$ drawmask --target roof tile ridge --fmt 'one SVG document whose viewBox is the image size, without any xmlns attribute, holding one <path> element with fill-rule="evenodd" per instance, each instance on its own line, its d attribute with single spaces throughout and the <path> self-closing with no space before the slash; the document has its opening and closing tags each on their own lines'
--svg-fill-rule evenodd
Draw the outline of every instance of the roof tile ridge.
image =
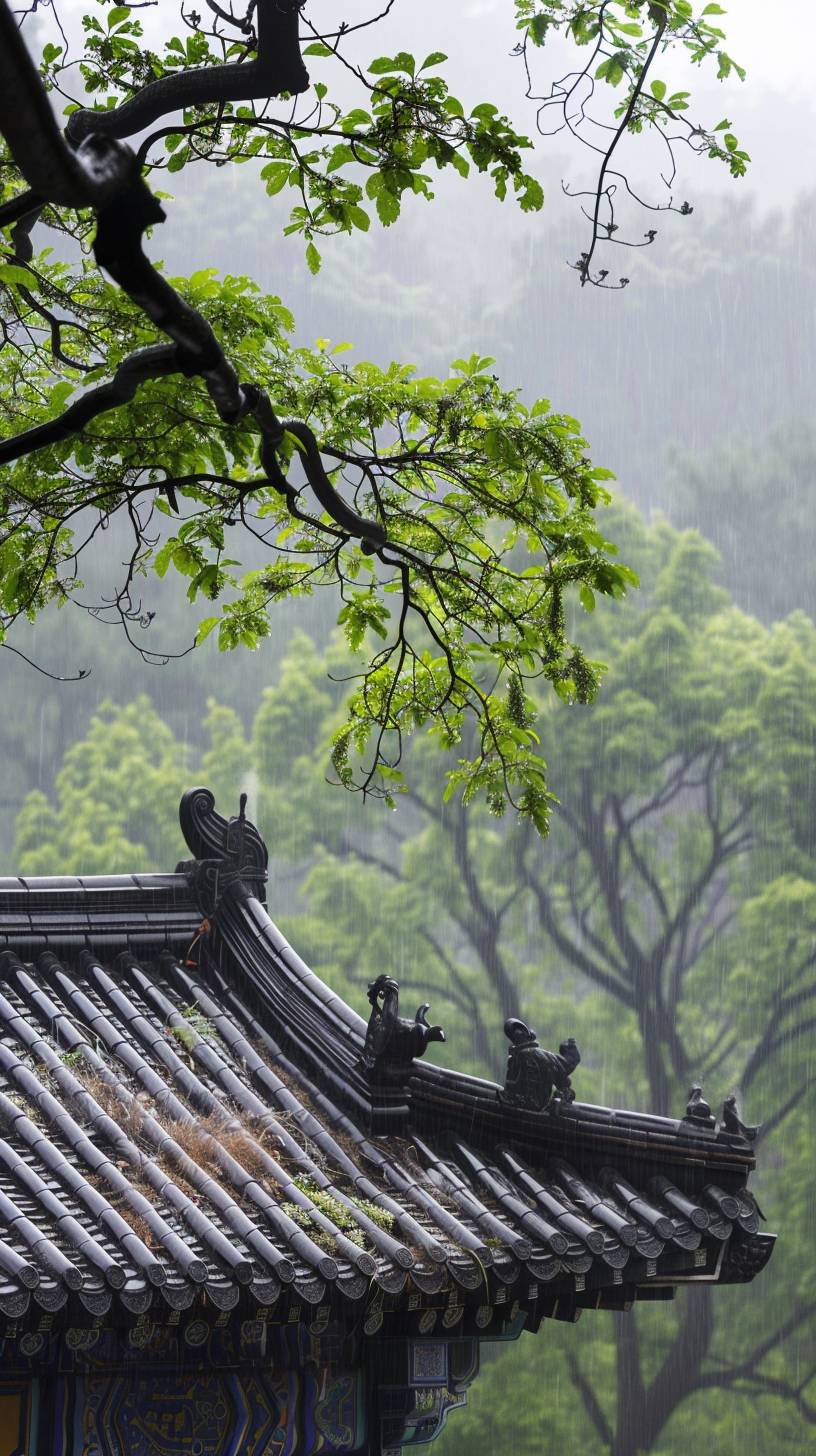
<svg viewBox="0 0 816 1456">
<path fill-rule="evenodd" d="M 178 1167 L 181 1174 L 209 1199 L 235 1235 L 242 1239 L 255 1256 L 280 1275 L 280 1264 L 285 1265 L 284 1277 L 294 1278 L 290 1264 L 215 1179 L 200 1168 L 162 1123 L 153 1117 L 88 1043 L 84 1042 L 81 1049 L 93 1070 L 128 1109 L 138 1108 L 139 1131 L 151 1141 L 159 1153 L 168 1156 Z M 189 1124 L 196 1125 L 196 1119 L 173 1094 L 169 1094 L 176 1117 L 171 1116 L 171 1121 L 189 1120 Z M 226 1262 L 231 1265 L 239 1284 L 246 1281 L 245 1273 L 236 1262 L 237 1252 L 233 1247 L 231 1256 L 227 1256 Z M 223 1256 L 224 1251 L 219 1232 L 218 1244 Z M 147 1063 L 141 1059 L 144 1068 L 150 1070 Z M 60 964 L 54 960 L 54 970 Z M 115 1036 L 115 1029 L 108 1023 Z M 95 1024 L 104 1019 L 100 1016 Z"/>
</svg>

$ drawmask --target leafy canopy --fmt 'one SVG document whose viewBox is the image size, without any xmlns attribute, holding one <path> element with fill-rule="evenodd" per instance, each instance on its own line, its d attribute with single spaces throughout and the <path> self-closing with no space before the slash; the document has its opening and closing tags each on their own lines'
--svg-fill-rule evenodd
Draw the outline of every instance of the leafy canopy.
<svg viewBox="0 0 816 1456">
<path fill-rule="evenodd" d="M 445 377 L 421 378 L 409 364 L 348 363 L 340 346 L 292 347 L 290 314 L 278 297 L 262 297 L 248 279 L 203 269 L 169 284 L 208 326 L 246 401 L 261 394 L 285 418 L 270 455 L 259 438 L 257 412 L 215 410 L 205 368 L 182 356 L 102 413 L 82 411 L 112 377 L 120 380 L 158 339 L 139 288 L 115 286 L 100 273 L 94 254 L 94 209 L 41 203 L 35 214 L 20 214 L 21 163 L 9 147 L 2 157 L 3 194 L 16 221 L 0 259 L 2 305 L 0 487 L 0 642 L 15 651 L 14 625 L 52 605 L 73 604 L 122 627 L 130 643 L 149 660 L 163 661 L 215 635 L 221 649 L 254 648 L 272 629 L 275 603 L 330 586 L 353 659 L 345 717 L 333 741 L 336 780 L 390 802 L 405 788 L 401 763 L 405 736 L 425 729 L 453 755 L 446 792 L 482 796 L 497 814 L 508 802 L 545 833 L 551 804 L 530 688 L 540 680 L 568 702 L 591 700 L 603 671 L 566 628 L 570 600 L 592 612 L 597 596 L 620 596 L 637 580 L 595 523 L 609 473 L 591 468 L 577 421 L 502 386 L 488 357 L 454 361 Z M 241 14 L 209 4 L 206 17 L 182 10 L 182 34 L 159 33 L 136 9 L 98 0 L 83 17 L 83 50 L 73 55 L 56 29 L 42 49 L 41 80 L 68 117 L 68 136 L 140 136 L 136 158 L 148 182 L 201 163 L 246 165 L 272 198 L 287 191 L 294 199 L 282 231 L 302 236 L 310 269 L 318 269 L 320 237 L 395 222 L 406 195 L 431 198 L 434 172 L 489 173 L 498 198 L 512 197 L 525 212 L 542 207 L 541 186 L 523 164 L 531 141 L 488 100 L 465 104 L 450 92 L 440 51 L 361 58 L 376 17 L 320 32 L 307 4 L 300 15 L 301 44 L 315 77 L 308 86 L 298 54 L 288 57 L 288 79 L 251 84 L 274 51 L 287 7 L 265 1 Z M 696 63 L 717 48 L 711 5 L 696 20 L 679 1 L 670 5 L 517 6 L 524 39 L 539 47 L 550 29 L 566 29 L 578 45 L 620 43 L 618 68 L 630 81 L 623 128 L 636 135 L 648 114 L 660 125 L 679 109 L 655 80 L 647 106 L 642 87 L 656 50 L 678 42 Z M 157 640 L 149 583 L 152 576 L 181 578 L 192 609 L 204 609 L 186 643 Z M 317 441 L 327 489 L 316 501 L 305 427 Z M 14 440 L 64 416 L 72 426 L 24 447 Z M 349 506 L 379 530 L 374 544 L 349 523 Z M 119 523 L 114 553 L 96 549 L 112 521 Z M 602 80 L 619 81 L 605 60 Z"/>
</svg>

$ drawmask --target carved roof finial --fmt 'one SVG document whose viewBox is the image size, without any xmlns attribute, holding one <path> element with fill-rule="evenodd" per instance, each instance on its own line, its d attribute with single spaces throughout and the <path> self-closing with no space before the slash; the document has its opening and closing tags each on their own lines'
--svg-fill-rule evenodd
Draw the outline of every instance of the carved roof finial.
<svg viewBox="0 0 816 1456">
<path fill-rule="evenodd" d="M 369 1081 L 402 1081 L 413 1059 L 424 1056 L 430 1041 L 444 1042 L 446 1038 L 443 1028 L 438 1025 L 429 1025 L 426 1019 L 429 1003 L 420 1004 L 413 1021 L 399 1016 L 399 983 L 391 977 L 381 973 L 368 987 L 368 999 L 372 1009 L 370 1014 L 360 1066 Z"/>
<path fill-rule="evenodd" d="M 701 1084 L 694 1084 L 690 1092 L 683 1121 L 693 1123 L 697 1125 L 714 1128 L 715 1120 L 711 1112 L 710 1106 L 703 1096 Z"/>
<path fill-rule="evenodd" d="M 212 917 L 225 891 L 233 887 L 243 887 L 262 901 L 267 873 L 268 851 L 256 827 L 246 816 L 247 793 L 240 794 L 238 815 L 227 819 L 216 810 L 214 796 L 208 788 L 199 787 L 187 791 L 182 798 L 179 812 L 181 828 L 187 843 L 195 858 L 192 862 L 184 862 L 177 867 L 190 876 L 203 914 Z"/>
<path fill-rule="evenodd" d="M 724 1100 L 721 1120 L 723 1129 L 730 1134 L 742 1136 L 749 1142 L 755 1141 L 760 1125 L 748 1126 L 742 1122 L 740 1117 L 737 1097 L 735 1093 L 731 1093 Z"/>
</svg>

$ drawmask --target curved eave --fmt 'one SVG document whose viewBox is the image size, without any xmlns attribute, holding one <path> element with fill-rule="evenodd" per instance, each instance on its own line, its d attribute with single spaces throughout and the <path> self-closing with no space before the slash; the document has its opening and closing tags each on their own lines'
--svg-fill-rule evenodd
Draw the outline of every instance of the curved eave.
<svg viewBox="0 0 816 1456">
<path fill-rule="evenodd" d="M 495 1082 L 417 1060 L 405 1091 L 410 1095 L 411 1123 L 419 1129 L 444 1123 L 454 1131 L 495 1143 L 512 1142 L 532 1153 L 625 1152 L 638 1159 L 700 1168 L 743 1178 L 756 1166 L 752 1148 L 743 1138 L 720 1131 L 693 1128 L 688 1122 L 641 1112 L 582 1103 L 558 1104 L 555 1112 L 536 1113 L 501 1105 Z M 301 959 L 256 897 L 245 892 L 224 897 L 217 916 L 218 955 L 260 1017 L 268 1018 L 283 1044 L 296 1053 L 318 1085 L 322 1085 L 337 1102 L 359 1115 L 373 1095 L 358 1067 L 367 1023 Z M 201 930 L 202 920 L 188 877 L 182 873 L 0 878 L 0 943 L 28 959 L 47 947 L 58 953 L 85 947 L 100 954 L 124 948 L 147 951 L 160 945 L 184 952 Z"/>
<path fill-rule="evenodd" d="M 751 1280 L 773 1247 L 745 1185 L 753 1155 L 714 1135 L 706 1139 L 669 1119 L 578 1104 L 540 1115 L 502 1106 L 492 1082 L 415 1061 L 403 1089 L 371 1088 L 358 1067 L 366 1023 L 302 961 L 240 878 L 233 880 L 206 921 L 197 905 L 192 874 L 0 880 L 0 1036 L 0 1270 L 0 1311 L 72 1308 L 71 1300 L 100 1315 L 115 1299 L 131 1316 L 151 1308 L 192 1309 L 203 1292 L 214 1308 L 244 1314 L 289 1298 L 341 1308 L 365 1299 L 374 1279 L 396 1320 L 436 1321 L 439 1307 L 474 1331 L 516 1329 L 520 1311 L 531 1330 L 546 1316 L 574 1319 L 583 1307 L 622 1308 L 639 1298 L 664 1298 L 679 1282 Z M 388 1097 L 401 1118 L 400 1138 L 380 1137 L 377 1116 Z M 235 1116 L 242 1118 L 238 1143 L 231 1138 Z M 353 1224 L 365 1247 L 343 1232 Z M 329 1198 L 313 1204 L 314 1188 Z"/>
<path fill-rule="evenodd" d="M 501 1105 L 498 1086 L 489 1080 L 416 1060 L 409 1081 L 411 1125 L 430 1122 L 496 1142 L 513 1141 L 537 1153 L 585 1147 L 589 1153 L 623 1148 L 639 1158 L 732 1173 L 742 1179 L 756 1165 L 753 1150 L 745 1140 L 720 1131 L 695 1128 L 687 1122 L 651 1114 L 580 1103 L 558 1104 L 554 1112 L 535 1113 Z M 333 1094 L 357 1103 L 368 1091 L 357 1066 L 364 1044 L 366 1022 L 301 960 L 258 900 L 250 895 L 226 899 L 219 912 L 218 933 L 238 975 L 250 983 L 258 1011 L 271 1015 L 281 1036 L 307 1060 L 317 1082 L 329 1080 Z"/>
</svg>

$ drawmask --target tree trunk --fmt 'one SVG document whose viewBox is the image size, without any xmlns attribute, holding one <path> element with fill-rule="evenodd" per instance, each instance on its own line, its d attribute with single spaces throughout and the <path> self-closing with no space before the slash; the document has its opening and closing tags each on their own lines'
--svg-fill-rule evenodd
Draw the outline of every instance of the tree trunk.
<svg viewBox="0 0 816 1456">
<path fill-rule="evenodd" d="M 635 1311 L 613 1314 L 616 1348 L 617 1392 L 617 1418 L 612 1451 L 614 1456 L 633 1456 L 642 1449 L 641 1436 L 644 1411 L 647 1398 L 642 1376 L 639 1334 Z"/>
<path fill-rule="evenodd" d="M 617 1353 L 617 1416 L 612 1456 L 634 1456 L 651 1451 L 677 1407 L 698 1387 L 703 1364 L 708 1351 L 713 1331 L 713 1314 L 710 1287 L 703 1285 L 685 1290 L 680 1296 L 683 1304 L 678 1332 L 657 1374 L 647 1387 L 644 1381 L 639 1337 L 635 1310 L 614 1316 Z"/>
</svg>

